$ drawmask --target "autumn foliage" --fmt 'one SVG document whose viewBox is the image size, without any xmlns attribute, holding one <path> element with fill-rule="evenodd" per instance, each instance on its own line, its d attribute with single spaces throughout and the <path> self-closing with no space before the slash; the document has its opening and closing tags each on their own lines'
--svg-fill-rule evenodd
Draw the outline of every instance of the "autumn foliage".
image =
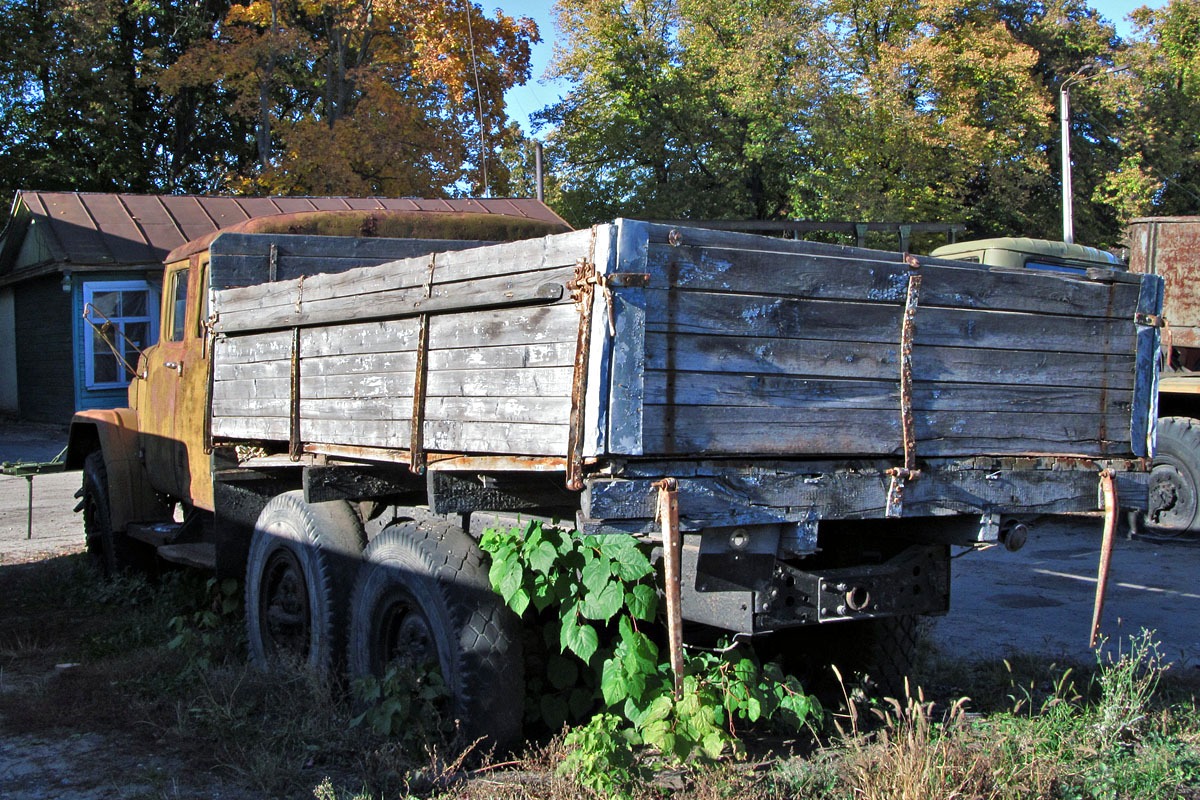
<svg viewBox="0 0 1200 800">
<path fill-rule="evenodd" d="M 229 112 L 254 125 L 256 163 L 231 181 L 241 191 L 277 194 L 425 195 L 442 193 L 463 180 L 482 193 L 487 154 L 501 146 L 506 126 L 502 92 L 529 79 L 530 43 L 540 41 L 534 21 L 505 15 L 486 16 L 477 5 L 456 0 L 257 0 L 231 6 L 208 40 L 194 44 L 157 82 L 168 93 L 216 83 L 230 93 Z M 505 175 L 489 174 L 489 183 L 503 185 Z M 493 174 L 498 164 L 486 163 Z"/>
</svg>

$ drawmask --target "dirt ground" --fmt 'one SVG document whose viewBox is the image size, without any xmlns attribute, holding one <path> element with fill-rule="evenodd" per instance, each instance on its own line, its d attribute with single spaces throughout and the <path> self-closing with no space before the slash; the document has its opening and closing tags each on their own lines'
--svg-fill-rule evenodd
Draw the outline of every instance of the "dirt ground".
<svg viewBox="0 0 1200 800">
<path fill-rule="evenodd" d="M 931 623 L 926 641 L 944 656 L 980 659 L 1027 654 L 1086 661 L 1093 657 L 1087 641 L 1095 586 L 1101 528 L 1100 519 L 1052 520 L 1032 527 L 1027 547 L 1014 554 L 999 548 L 969 554 L 953 562 L 952 611 Z M 168 757 L 129 749 L 113 739 L 87 735 L 56 741 L 7 734 L 0 736 L 0 798 L 53 798 L 57 800 L 98 800 L 155 797 L 231 797 L 237 792 L 192 778 L 185 786 L 175 779 L 176 766 Z M 1122 539 L 1117 541 L 1103 627 L 1111 649 L 1144 628 L 1155 630 L 1165 655 L 1182 671 L 1200 668 L 1200 544 L 1164 543 Z M 83 549 L 82 519 L 72 511 L 80 478 L 78 473 L 39 475 L 33 479 L 33 537 L 27 535 L 28 481 L 19 477 L 0 477 L 0 566 Z M 65 443 L 65 429 L 0 422 L 0 461 L 49 460 Z M 0 672 L 0 691 L 13 691 Z"/>
</svg>

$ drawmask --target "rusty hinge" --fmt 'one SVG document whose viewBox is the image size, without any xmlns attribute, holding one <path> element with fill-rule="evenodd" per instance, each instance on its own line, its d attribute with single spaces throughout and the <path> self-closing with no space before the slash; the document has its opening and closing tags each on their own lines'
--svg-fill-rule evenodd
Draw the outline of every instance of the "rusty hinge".
<svg viewBox="0 0 1200 800">
<path fill-rule="evenodd" d="M 1164 315 L 1156 315 L 1141 313 L 1135 313 L 1134 318 L 1135 324 L 1159 328 L 1166 327 L 1167 321 Z"/>
<path fill-rule="evenodd" d="M 630 273 L 613 273 L 602 280 L 601 283 L 611 288 L 645 288 L 649 286 L 650 281 L 650 277 L 649 273 Z"/>
</svg>

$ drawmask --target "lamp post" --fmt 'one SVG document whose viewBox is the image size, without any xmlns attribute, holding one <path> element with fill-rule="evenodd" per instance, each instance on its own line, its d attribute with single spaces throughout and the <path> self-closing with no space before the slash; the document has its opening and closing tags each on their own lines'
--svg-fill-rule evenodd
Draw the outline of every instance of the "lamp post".
<svg viewBox="0 0 1200 800">
<path fill-rule="evenodd" d="M 1062 165 L 1062 192 L 1063 242 L 1074 243 L 1073 216 L 1072 173 L 1070 155 L 1070 118 L 1069 103 L 1071 85 L 1104 75 L 1128 70 L 1128 66 L 1114 67 L 1100 72 L 1095 64 L 1084 65 L 1078 72 L 1065 80 L 1060 88 L 1061 157 Z"/>
</svg>

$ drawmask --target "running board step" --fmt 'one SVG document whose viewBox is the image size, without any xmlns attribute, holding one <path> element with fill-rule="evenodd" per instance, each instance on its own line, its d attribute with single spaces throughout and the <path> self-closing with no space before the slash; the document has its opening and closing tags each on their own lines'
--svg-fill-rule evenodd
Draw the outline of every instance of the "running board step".
<svg viewBox="0 0 1200 800">
<path fill-rule="evenodd" d="M 183 526 L 183 523 L 167 522 L 129 524 L 126 530 L 128 536 L 156 547 L 164 545 L 173 540 Z"/>
<path fill-rule="evenodd" d="M 161 545 L 157 547 L 157 554 L 166 561 L 192 567 L 215 571 L 217 558 L 216 545 L 212 543 L 185 543 Z"/>
</svg>

